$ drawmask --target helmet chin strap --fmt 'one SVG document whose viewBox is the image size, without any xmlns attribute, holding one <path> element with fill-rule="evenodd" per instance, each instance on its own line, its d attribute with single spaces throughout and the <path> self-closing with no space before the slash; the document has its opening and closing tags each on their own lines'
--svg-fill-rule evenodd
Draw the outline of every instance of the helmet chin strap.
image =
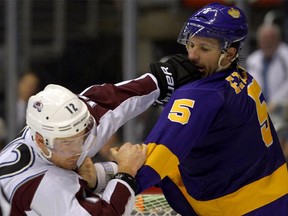
<svg viewBox="0 0 288 216">
<path fill-rule="evenodd" d="M 216 71 L 217 72 L 227 69 L 231 64 L 238 56 L 238 52 L 233 59 L 225 66 L 221 66 L 221 62 L 224 57 L 226 56 L 226 51 L 225 53 L 221 53 L 221 54 L 218 61 L 218 67 Z"/>
<path fill-rule="evenodd" d="M 39 148 L 39 150 L 43 156 L 47 159 L 50 159 L 52 156 L 52 151 L 48 148 L 47 147 L 48 155 L 47 155 L 43 152 L 41 148 Z"/>
</svg>

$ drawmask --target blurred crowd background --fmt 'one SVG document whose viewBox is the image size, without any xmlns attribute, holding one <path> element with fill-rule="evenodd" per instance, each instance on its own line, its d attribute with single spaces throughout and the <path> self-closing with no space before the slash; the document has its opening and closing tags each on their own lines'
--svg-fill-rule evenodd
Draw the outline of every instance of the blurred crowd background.
<svg viewBox="0 0 288 216">
<path fill-rule="evenodd" d="M 217 2 L 238 6 L 246 12 L 249 24 L 249 34 L 241 58 L 241 65 L 246 66 L 246 57 L 258 48 L 257 41 L 257 29 L 263 22 L 272 23 L 279 25 L 283 42 L 288 42 L 288 0 L 223 0 L 219 1 L 201 0 L 0 0 L 0 125 L 0 149 L 10 140 L 14 138 L 25 124 L 25 109 L 27 98 L 43 88 L 48 83 L 61 84 L 74 92 L 79 93 L 90 85 L 108 82 L 114 83 L 127 79 L 134 78 L 148 71 L 150 62 L 157 61 L 166 56 L 178 53 L 185 53 L 185 48 L 176 42 L 178 34 L 187 18 L 195 11 L 208 3 Z M 111 138 L 103 155 L 107 152 L 108 147 L 127 141 L 142 142 L 157 118 L 160 108 L 152 107 L 147 112 L 130 122 Z M 287 139 L 287 112 L 284 110 L 276 121 L 284 144 Z M 103 156 L 98 156 L 103 160 Z"/>
</svg>

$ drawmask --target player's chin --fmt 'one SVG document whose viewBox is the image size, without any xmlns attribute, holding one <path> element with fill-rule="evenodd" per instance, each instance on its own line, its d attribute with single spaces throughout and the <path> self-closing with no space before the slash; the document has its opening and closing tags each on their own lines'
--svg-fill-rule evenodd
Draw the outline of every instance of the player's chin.
<svg viewBox="0 0 288 216">
<path fill-rule="evenodd" d="M 77 163 L 73 164 L 69 164 L 65 163 L 67 164 L 63 164 L 61 167 L 68 170 L 75 170 L 77 167 Z"/>
<path fill-rule="evenodd" d="M 62 164 L 62 168 L 70 170 L 73 170 L 77 168 L 77 160 L 66 160 L 64 164 Z"/>
</svg>

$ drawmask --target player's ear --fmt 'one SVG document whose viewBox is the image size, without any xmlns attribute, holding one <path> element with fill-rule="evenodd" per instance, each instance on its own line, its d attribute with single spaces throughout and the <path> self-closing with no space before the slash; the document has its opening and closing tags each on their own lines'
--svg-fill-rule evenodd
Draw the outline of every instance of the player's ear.
<svg viewBox="0 0 288 216">
<path fill-rule="evenodd" d="M 44 139 L 42 135 L 36 132 L 35 135 L 35 142 L 36 142 L 38 146 L 40 151 L 44 157 L 50 160 L 50 159 L 52 156 L 52 152 L 46 145 L 44 141 Z"/>
<path fill-rule="evenodd" d="M 234 61 L 234 60 L 237 56 L 237 49 L 233 47 L 231 47 L 227 50 L 226 55 L 226 59 L 230 62 Z"/>
<path fill-rule="evenodd" d="M 36 132 L 35 135 L 35 140 L 39 147 L 41 148 L 45 147 L 44 139 L 43 136 Z"/>
</svg>

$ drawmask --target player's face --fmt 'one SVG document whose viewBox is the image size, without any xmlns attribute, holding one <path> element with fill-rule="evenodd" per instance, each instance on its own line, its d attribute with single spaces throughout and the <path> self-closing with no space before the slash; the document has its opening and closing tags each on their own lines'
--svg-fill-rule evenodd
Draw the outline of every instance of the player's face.
<svg viewBox="0 0 288 216">
<path fill-rule="evenodd" d="M 77 166 L 77 162 L 80 156 L 83 151 L 83 146 L 87 137 L 90 133 L 89 134 L 85 133 L 87 131 L 85 130 L 73 136 L 66 138 L 58 138 L 55 140 L 54 147 L 51 151 L 52 151 L 52 155 L 51 160 L 55 165 L 66 169 L 75 169 Z"/>
<path fill-rule="evenodd" d="M 186 47 L 188 52 L 188 57 L 198 68 L 202 73 L 207 75 L 210 74 L 214 73 L 218 68 L 218 63 L 221 53 L 219 41 L 215 39 L 210 38 L 206 38 L 197 36 L 192 36 L 187 43 Z"/>
<path fill-rule="evenodd" d="M 65 158 L 66 157 L 62 157 L 56 154 L 52 154 L 51 161 L 57 166 L 68 170 L 72 170 L 77 168 L 77 162 L 80 156 L 81 155 L 77 155 Z"/>
</svg>

